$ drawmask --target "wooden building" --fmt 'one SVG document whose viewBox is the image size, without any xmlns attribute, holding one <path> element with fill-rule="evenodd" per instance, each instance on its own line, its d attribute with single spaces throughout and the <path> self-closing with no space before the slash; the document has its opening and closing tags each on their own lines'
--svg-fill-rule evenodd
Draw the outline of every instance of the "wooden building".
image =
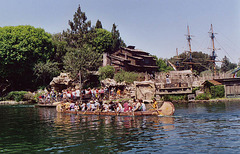
<svg viewBox="0 0 240 154">
<path fill-rule="evenodd" d="M 103 66 L 110 65 L 114 66 L 116 71 L 120 70 L 121 69 L 126 71 L 145 72 L 152 74 L 156 72 L 158 68 L 156 64 L 156 61 L 153 56 L 152 56 L 148 53 L 147 52 L 136 49 L 135 48 L 134 46 L 129 46 L 126 48 L 122 47 L 118 50 L 110 54 L 105 53 L 103 57 Z"/>
<path fill-rule="evenodd" d="M 203 83 L 203 84 L 205 91 L 210 91 L 210 87 L 216 85 L 224 85 L 225 95 L 225 97 L 231 98 L 240 97 L 240 78 L 222 78 L 224 79 L 220 79 L 208 80 Z"/>
<path fill-rule="evenodd" d="M 218 82 L 220 82 L 223 86 L 224 84 L 225 93 L 225 97 L 240 97 L 240 78 L 227 78 L 223 79 L 213 79 Z"/>
<path fill-rule="evenodd" d="M 221 85 L 223 84 L 215 80 L 207 80 L 202 84 L 203 86 L 204 92 L 206 93 L 210 93 L 211 89 L 211 86 L 216 86 Z"/>
</svg>

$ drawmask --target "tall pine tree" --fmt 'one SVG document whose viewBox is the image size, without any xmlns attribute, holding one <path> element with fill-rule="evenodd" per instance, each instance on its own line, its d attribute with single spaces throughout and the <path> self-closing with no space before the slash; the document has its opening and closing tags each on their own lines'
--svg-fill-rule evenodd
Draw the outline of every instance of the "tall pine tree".
<svg viewBox="0 0 240 154">
<path fill-rule="evenodd" d="M 117 31 L 117 26 L 114 24 L 116 23 L 114 23 L 111 31 L 113 40 L 112 49 L 112 51 L 116 51 L 117 50 L 121 47 L 125 47 L 126 45 L 123 41 L 120 36 L 120 33 L 118 29 Z"/>
<path fill-rule="evenodd" d="M 70 47 L 79 48 L 83 47 L 83 45 L 87 43 L 91 38 L 91 32 L 93 29 L 91 26 L 91 21 L 88 21 L 85 12 L 82 12 L 80 6 L 79 4 L 79 6 L 73 17 L 73 21 L 70 21 L 69 19 L 69 23 L 70 29 L 67 29 L 67 32 L 63 31 L 63 34 L 67 42 L 70 46 Z"/>
<path fill-rule="evenodd" d="M 100 29 L 104 28 L 102 26 L 102 24 L 100 20 L 97 20 L 95 28 L 102 28 Z"/>
</svg>

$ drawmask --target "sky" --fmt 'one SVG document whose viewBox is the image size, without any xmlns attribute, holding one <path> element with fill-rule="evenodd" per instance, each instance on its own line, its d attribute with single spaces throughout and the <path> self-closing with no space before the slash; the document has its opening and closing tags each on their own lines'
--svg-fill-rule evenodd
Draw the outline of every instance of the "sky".
<svg viewBox="0 0 240 154">
<path fill-rule="evenodd" d="M 240 0 L 1 0 L 0 11 L 0 27 L 8 26 L 27 25 L 31 25 L 37 28 L 42 28 L 47 32 L 53 34 L 61 32 L 69 28 L 68 21 L 73 19 L 73 16 L 80 4 L 82 11 L 86 13 L 87 18 L 95 25 L 98 18 L 102 23 L 104 29 L 111 31 L 113 23 L 117 24 L 117 28 L 120 32 L 122 38 L 127 45 L 134 45 L 138 49 L 148 52 L 161 58 L 170 58 L 176 55 L 176 48 L 178 48 L 178 52 L 182 53 L 189 50 L 186 38 L 187 30 L 187 25 L 189 25 L 191 35 L 193 35 L 191 43 L 192 47 L 192 51 L 201 51 L 210 55 L 212 46 L 209 34 L 211 24 L 213 24 L 213 30 L 217 33 L 215 43 L 217 49 L 218 60 L 222 60 L 225 55 L 234 63 L 238 63 L 240 56 Z"/>
</svg>

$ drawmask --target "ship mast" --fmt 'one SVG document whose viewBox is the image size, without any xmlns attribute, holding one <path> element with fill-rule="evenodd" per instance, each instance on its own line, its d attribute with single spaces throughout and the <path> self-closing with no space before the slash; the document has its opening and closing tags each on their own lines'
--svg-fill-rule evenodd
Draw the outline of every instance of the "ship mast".
<svg viewBox="0 0 240 154">
<path fill-rule="evenodd" d="M 190 35 L 189 25 L 187 25 L 188 34 L 186 35 L 187 37 L 187 39 L 189 47 L 189 63 L 188 63 L 190 66 L 191 72 L 192 70 L 192 55 L 191 42 L 191 36 L 193 35 Z"/>
<path fill-rule="evenodd" d="M 193 65 L 199 64 L 201 63 L 197 63 L 193 62 L 192 52 L 191 43 L 191 39 L 192 35 L 190 35 L 189 25 L 188 27 L 187 25 L 188 34 L 186 36 L 187 42 L 188 40 L 189 51 L 186 52 L 189 52 L 189 56 L 188 60 L 187 58 L 188 62 L 181 62 L 184 63 L 190 66 L 191 71 L 193 71 Z"/>
<path fill-rule="evenodd" d="M 217 56 L 215 51 L 216 51 L 214 42 L 215 34 L 217 34 L 213 32 L 213 27 L 211 23 L 211 27 L 209 32 L 211 40 L 212 40 L 212 52 L 210 58 L 212 60 L 210 60 L 213 64 L 213 76 L 217 75 L 216 74 L 216 58 Z"/>
</svg>

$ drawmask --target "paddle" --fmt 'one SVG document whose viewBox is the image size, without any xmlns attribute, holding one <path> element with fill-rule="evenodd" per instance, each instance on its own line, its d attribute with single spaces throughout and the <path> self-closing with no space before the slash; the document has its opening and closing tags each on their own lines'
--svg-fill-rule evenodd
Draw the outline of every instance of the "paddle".
<svg viewBox="0 0 240 154">
<path fill-rule="evenodd" d="M 159 109 L 158 111 L 158 105 L 156 106 L 157 108 L 156 110 L 153 103 L 151 103 L 151 107 L 152 107 L 154 111 L 155 109 L 158 113 L 158 114 L 162 116 L 163 115 L 160 111 Z"/>
</svg>

